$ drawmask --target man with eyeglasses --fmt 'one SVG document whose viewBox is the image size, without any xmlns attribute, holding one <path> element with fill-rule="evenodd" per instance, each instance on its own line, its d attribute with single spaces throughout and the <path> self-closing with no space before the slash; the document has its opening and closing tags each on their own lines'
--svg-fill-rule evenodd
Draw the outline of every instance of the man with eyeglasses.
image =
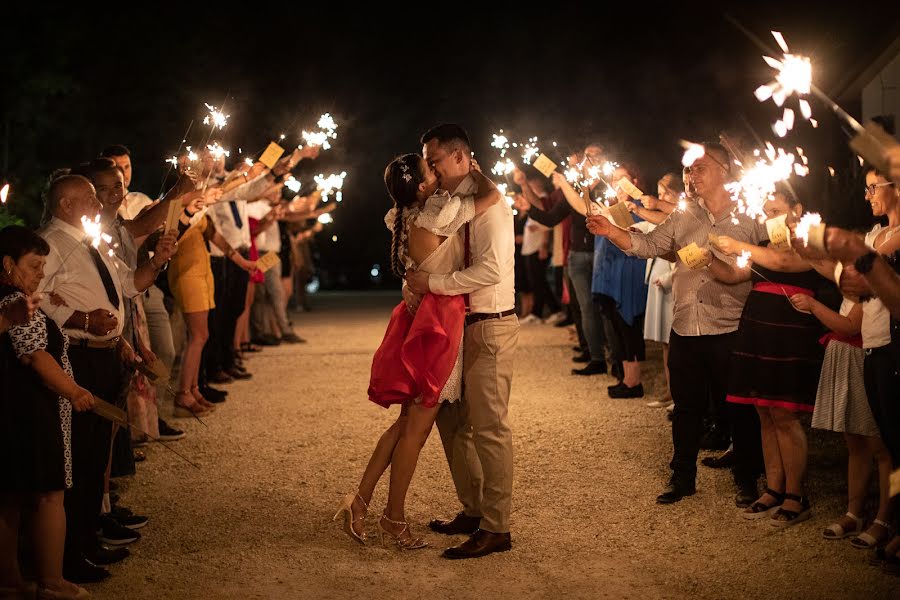
<svg viewBox="0 0 900 600">
<path fill-rule="evenodd" d="M 732 285 L 719 282 L 704 268 L 690 269 L 680 258 L 673 277 L 674 317 L 668 364 L 671 375 L 671 390 L 675 405 L 672 417 L 673 457 L 670 466 L 673 471 L 669 484 L 657 498 L 657 503 L 670 504 L 695 493 L 696 464 L 701 438 L 704 431 L 703 422 L 710 398 L 730 414 L 734 450 L 733 473 L 738 490 L 735 501 L 738 506 L 747 506 L 757 498 L 757 480 L 763 464 L 758 416 L 754 407 L 725 403 L 725 399 L 731 350 L 743 308 L 751 286 L 749 282 Z M 699 199 L 672 213 L 668 219 L 647 234 L 620 229 L 601 215 L 588 216 L 588 229 L 596 235 L 605 236 L 628 255 L 649 258 L 670 254 L 695 242 L 710 260 L 710 252 L 707 248 L 710 234 L 727 236 L 755 245 L 767 238 L 765 226 L 736 211 L 736 204 L 724 186 L 731 178 L 730 155 L 719 143 L 705 143 L 704 154 L 691 165 L 690 181 Z"/>
</svg>

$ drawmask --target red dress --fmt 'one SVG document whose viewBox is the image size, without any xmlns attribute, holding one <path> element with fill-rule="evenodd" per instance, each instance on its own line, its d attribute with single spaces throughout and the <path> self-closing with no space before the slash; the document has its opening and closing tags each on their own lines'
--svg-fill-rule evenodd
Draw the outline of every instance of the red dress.
<svg viewBox="0 0 900 600">
<path fill-rule="evenodd" d="M 393 311 L 383 341 L 373 357 L 368 395 L 370 400 L 386 408 L 393 404 L 401 404 L 419 399 L 424 407 L 434 407 L 441 399 L 441 392 L 446 384 L 456 363 L 463 332 L 465 313 L 463 296 L 442 296 L 429 293 L 425 295 L 415 315 L 410 315 L 404 302 L 397 305 Z"/>
</svg>

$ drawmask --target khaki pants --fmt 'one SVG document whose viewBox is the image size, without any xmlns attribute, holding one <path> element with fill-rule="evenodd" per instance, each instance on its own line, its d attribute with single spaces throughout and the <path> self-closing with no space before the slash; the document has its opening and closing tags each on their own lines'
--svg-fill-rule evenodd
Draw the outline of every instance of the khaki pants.
<svg viewBox="0 0 900 600">
<path fill-rule="evenodd" d="M 437 418 L 437 424 L 459 499 L 467 516 L 482 516 L 480 528 L 495 533 L 510 532 L 510 522 L 513 468 L 512 435 L 508 422 L 508 407 L 513 371 L 514 352 L 518 338 L 519 326 L 517 316 L 511 315 L 500 319 L 484 320 L 466 327 L 464 332 L 463 379 L 463 399 L 455 403 L 443 403 Z"/>
</svg>

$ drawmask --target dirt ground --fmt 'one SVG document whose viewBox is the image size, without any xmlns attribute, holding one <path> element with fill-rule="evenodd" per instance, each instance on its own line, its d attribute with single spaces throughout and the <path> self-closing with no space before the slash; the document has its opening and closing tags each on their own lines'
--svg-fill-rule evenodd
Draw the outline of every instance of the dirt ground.
<svg viewBox="0 0 900 600">
<path fill-rule="evenodd" d="M 355 488 L 375 442 L 396 415 L 366 400 L 370 363 L 396 295 L 318 295 L 312 312 L 294 315 L 295 328 L 310 343 L 269 349 L 249 361 L 254 379 L 229 385 L 230 397 L 203 425 L 194 420 L 176 420 L 189 436 L 173 445 L 201 466 L 197 471 L 160 447 L 150 447 L 136 477 L 122 480 L 122 503 L 152 518 L 128 560 L 113 567 L 110 580 L 90 588 L 99 599 L 437 598 L 868 598 L 900 598 L 900 581 L 866 564 L 867 554 L 844 541 L 823 541 L 820 531 L 844 510 L 846 455 L 839 437 L 813 433 L 810 438 L 810 492 L 815 510 L 812 520 L 785 531 L 738 518 L 729 474 L 700 467 L 697 495 L 672 506 L 657 506 L 653 500 L 665 482 L 671 446 L 670 427 L 663 410 L 644 406 L 664 391 L 659 347 L 651 348 L 644 381 L 649 395 L 642 400 L 611 400 L 606 396 L 607 376 L 580 378 L 569 375 L 572 344 L 564 330 L 542 325 L 522 327 L 510 408 L 515 450 L 513 551 L 466 562 L 440 559 L 440 550 L 457 540 L 429 532 L 424 526 L 431 517 L 453 515 L 458 508 L 436 430 L 424 449 L 406 507 L 415 531 L 424 535 L 433 547 L 409 553 L 378 546 L 372 518 L 368 546 L 353 543 L 331 519 L 343 495 Z M 379 514 L 386 497 L 386 478 L 373 499 L 372 514 Z"/>
</svg>

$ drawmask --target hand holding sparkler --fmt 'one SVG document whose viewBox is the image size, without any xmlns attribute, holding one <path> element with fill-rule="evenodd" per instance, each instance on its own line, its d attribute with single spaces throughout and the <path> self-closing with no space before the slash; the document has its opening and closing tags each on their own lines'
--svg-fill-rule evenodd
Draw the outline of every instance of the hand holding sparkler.
<svg viewBox="0 0 900 600">
<path fill-rule="evenodd" d="M 716 244 L 717 248 L 725 254 L 730 255 L 737 255 L 747 250 L 747 244 L 734 239 L 728 236 L 722 235 L 717 237 Z"/>
<path fill-rule="evenodd" d="M 819 303 L 811 296 L 806 294 L 794 294 L 789 298 L 794 307 L 800 311 L 812 314 L 814 306 Z"/>
<path fill-rule="evenodd" d="M 167 261 L 174 255 L 177 249 L 177 231 L 172 230 L 162 235 L 156 245 L 151 263 L 158 271 L 161 268 L 160 263 L 164 266 Z"/>
<path fill-rule="evenodd" d="M 605 216 L 597 214 L 593 214 L 588 216 L 586 220 L 587 224 L 587 229 L 593 234 L 597 236 L 608 236 L 612 229 L 613 225 Z"/>
<path fill-rule="evenodd" d="M 93 409 L 95 405 L 95 400 L 93 394 L 86 389 L 76 384 L 71 392 L 63 396 L 70 402 L 70 403 L 76 412 L 85 412 Z"/>
</svg>

